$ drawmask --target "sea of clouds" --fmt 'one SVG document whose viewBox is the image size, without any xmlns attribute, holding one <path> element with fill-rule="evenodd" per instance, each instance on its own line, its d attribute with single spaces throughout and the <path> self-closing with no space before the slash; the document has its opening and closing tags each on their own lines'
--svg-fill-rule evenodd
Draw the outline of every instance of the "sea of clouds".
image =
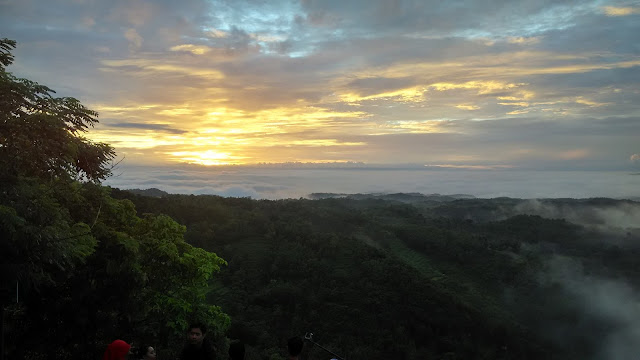
<svg viewBox="0 0 640 360">
<path fill-rule="evenodd" d="M 229 197 L 250 197 L 256 199 L 276 199 L 305 197 L 312 193 L 324 192 L 337 193 L 382 193 L 415 192 L 426 194 L 467 194 L 483 198 L 506 197 L 529 198 L 577 198 L 604 197 L 636 199 L 640 198 L 640 175 L 622 171 L 578 171 L 484 170 L 412 168 L 392 167 L 339 167 L 251 166 L 235 166 L 209 167 L 190 165 L 151 167 L 138 166 L 134 167 L 122 166 L 114 170 L 114 175 L 105 181 L 105 185 L 125 189 L 138 189 L 157 188 L 170 193 L 195 194 L 211 194 Z"/>
</svg>

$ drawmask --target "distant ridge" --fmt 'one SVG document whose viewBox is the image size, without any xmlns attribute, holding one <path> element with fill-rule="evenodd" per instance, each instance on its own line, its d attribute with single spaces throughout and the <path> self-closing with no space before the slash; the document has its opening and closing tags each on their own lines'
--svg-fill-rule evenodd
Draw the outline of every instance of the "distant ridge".
<svg viewBox="0 0 640 360">
<path fill-rule="evenodd" d="M 170 194 L 166 192 L 156 188 L 151 188 L 147 189 L 124 189 L 122 190 L 127 191 L 134 194 L 139 195 L 151 197 L 161 198 L 169 195 Z"/>
<path fill-rule="evenodd" d="M 360 193 L 356 194 L 332 193 L 311 193 L 308 198 L 315 200 L 333 198 L 345 198 L 357 200 L 373 199 L 397 201 L 407 203 L 411 203 L 427 201 L 436 202 L 448 202 L 463 199 L 475 199 L 474 195 L 460 194 L 445 195 L 437 194 L 429 194 L 427 195 L 419 193 L 391 193 L 393 194 L 375 193 L 364 194 Z"/>
</svg>

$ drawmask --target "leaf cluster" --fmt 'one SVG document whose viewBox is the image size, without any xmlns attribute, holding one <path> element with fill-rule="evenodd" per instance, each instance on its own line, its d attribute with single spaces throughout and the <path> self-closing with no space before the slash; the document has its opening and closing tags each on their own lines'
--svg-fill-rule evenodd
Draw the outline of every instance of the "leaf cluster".
<svg viewBox="0 0 640 360">
<path fill-rule="evenodd" d="M 15 47 L 15 40 L 0 39 L 0 132 L 0 165 L 5 171 L 2 176 L 6 181 L 16 176 L 35 177 L 46 180 L 65 178 L 80 180 L 99 181 L 109 176 L 111 169 L 108 165 L 115 158 L 115 152 L 109 144 L 91 141 L 81 135 L 98 123 L 98 113 L 82 105 L 79 100 L 71 97 L 54 97 L 55 92 L 49 88 L 27 79 L 17 77 L 5 70 L 14 60 L 10 51 Z"/>
</svg>

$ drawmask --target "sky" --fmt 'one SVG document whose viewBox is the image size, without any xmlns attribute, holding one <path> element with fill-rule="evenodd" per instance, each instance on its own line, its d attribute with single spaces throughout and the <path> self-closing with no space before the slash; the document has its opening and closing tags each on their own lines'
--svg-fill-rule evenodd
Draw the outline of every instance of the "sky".
<svg viewBox="0 0 640 360">
<path fill-rule="evenodd" d="M 640 1 L 498 0 L 301 0 L 297 1 L 205 0 L 0 0 L 0 36 L 17 40 L 16 61 L 7 70 L 55 89 L 60 96 L 72 96 L 100 114 L 100 123 L 86 135 L 93 140 L 112 144 L 125 165 L 177 166 L 184 163 L 206 165 L 282 163 L 406 164 L 457 169 L 592 170 L 640 171 Z"/>
</svg>

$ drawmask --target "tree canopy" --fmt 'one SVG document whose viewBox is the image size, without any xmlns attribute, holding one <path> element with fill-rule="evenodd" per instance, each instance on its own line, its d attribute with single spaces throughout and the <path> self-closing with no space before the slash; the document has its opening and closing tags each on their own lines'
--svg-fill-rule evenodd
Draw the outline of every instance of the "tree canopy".
<svg viewBox="0 0 640 360">
<path fill-rule="evenodd" d="M 30 80 L 16 77 L 5 69 L 14 61 L 12 51 L 16 45 L 15 41 L 0 38 L 0 289 L 0 305 L 7 314 L 5 354 L 11 358 L 40 358 L 67 359 L 95 357 L 104 350 L 104 345 L 117 338 L 141 341 L 163 341 L 159 348 L 178 344 L 189 321 L 196 319 L 209 323 L 216 333 L 223 334 L 230 320 L 218 307 L 205 302 L 209 280 L 226 262 L 215 254 L 192 246 L 184 241 L 185 227 L 164 215 L 138 215 L 130 200 L 118 200 L 111 197 L 109 189 L 99 183 L 110 175 L 115 152 L 111 145 L 91 141 L 83 136 L 98 122 L 98 114 L 71 97 L 54 97 L 51 89 Z M 14 299 L 17 286 L 19 295 L 17 305 Z"/>
<path fill-rule="evenodd" d="M 92 142 L 81 135 L 97 123 L 98 113 L 83 106 L 77 99 L 70 97 L 54 97 L 55 91 L 45 86 L 24 78 L 18 78 L 5 70 L 14 60 L 11 51 L 16 45 L 15 41 L 0 38 L 0 161 L 5 175 L 35 177 L 42 179 L 70 178 L 79 180 L 100 181 L 109 176 L 111 169 L 108 165 L 115 155 L 114 149 L 108 144 Z"/>
</svg>

